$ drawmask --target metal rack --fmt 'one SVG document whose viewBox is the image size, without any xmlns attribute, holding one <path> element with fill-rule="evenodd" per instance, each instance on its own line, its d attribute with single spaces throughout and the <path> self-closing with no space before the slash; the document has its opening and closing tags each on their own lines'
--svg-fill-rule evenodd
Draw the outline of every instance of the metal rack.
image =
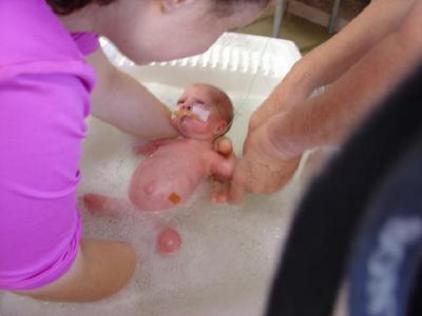
<svg viewBox="0 0 422 316">
<path fill-rule="evenodd" d="M 276 0 L 276 3 L 274 15 L 272 35 L 274 37 L 278 37 L 280 33 L 282 20 L 283 18 L 286 5 L 286 0 Z M 328 33 L 332 35 L 335 31 L 335 27 L 340 7 L 341 3 L 342 0 L 334 0 L 333 2 L 333 6 L 331 12 L 328 28 Z"/>
</svg>

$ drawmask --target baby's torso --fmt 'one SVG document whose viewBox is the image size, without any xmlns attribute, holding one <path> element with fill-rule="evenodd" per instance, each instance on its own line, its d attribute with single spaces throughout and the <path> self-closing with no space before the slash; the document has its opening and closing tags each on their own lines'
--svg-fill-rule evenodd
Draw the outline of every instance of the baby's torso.
<svg viewBox="0 0 422 316">
<path fill-rule="evenodd" d="M 207 152 L 212 150 L 211 145 L 201 143 L 197 141 L 181 139 L 161 147 L 150 157 L 142 161 L 136 170 L 140 172 L 139 176 L 146 175 L 146 173 L 152 173 L 158 178 L 162 177 L 170 180 L 184 178 L 189 178 L 193 181 L 204 176 L 207 170 L 206 169 L 207 165 L 206 156 Z"/>
<path fill-rule="evenodd" d="M 177 203 L 187 200 L 199 184 L 208 174 L 208 168 L 207 153 L 212 150 L 211 144 L 204 144 L 200 142 L 189 140 L 178 140 L 161 147 L 150 157 L 142 161 L 133 174 L 130 187 L 130 197 L 132 201 L 141 208 L 158 209 L 168 208 L 172 199 Z"/>
</svg>

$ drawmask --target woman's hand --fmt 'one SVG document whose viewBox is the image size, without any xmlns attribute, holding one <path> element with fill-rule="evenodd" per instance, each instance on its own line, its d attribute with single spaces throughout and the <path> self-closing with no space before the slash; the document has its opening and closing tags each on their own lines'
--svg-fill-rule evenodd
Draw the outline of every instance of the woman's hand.
<svg viewBox="0 0 422 316">
<path fill-rule="evenodd" d="M 267 124 L 262 124 L 258 129 L 250 131 L 245 143 L 244 152 L 244 156 L 238 163 L 235 170 L 230 190 L 229 201 L 236 203 L 240 203 L 247 193 L 262 194 L 269 194 L 278 190 L 290 180 L 298 166 L 300 161 L 300 157 L 283 157 L 270 141 L 268 134 Z"/>
<path fill-rule="evenodd" d="M 268 130 L 269 123 L 273 117 L 282 115 L 307 98 L 311 92 L 310 86 L 305 81 L 306 77 L 302 71 L 303 67 L 298 63 L 257 110 L 252 116 L 249 125 L 248 135 L 244 145 L 244 156 L 237 164 L 230 189 L 229 195 L 226 199 L 236 203 L 240 202 L 246 193 L 254 193 L 269 194 L 278 190 L 290 180 L 298 166 L 300 160 L 300 156 L 283 155 L 271 142 L 269 137 Z"/>
</svg>

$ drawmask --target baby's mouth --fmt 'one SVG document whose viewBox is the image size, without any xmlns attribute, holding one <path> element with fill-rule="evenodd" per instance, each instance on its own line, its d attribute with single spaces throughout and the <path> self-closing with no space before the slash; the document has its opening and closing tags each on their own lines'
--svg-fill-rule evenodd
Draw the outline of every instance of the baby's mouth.
<svg viewBox="0 0 422 316">
<path fill-rule="evenodd" d="M 172 118 L 178 120 L 182 123 L 189 119 L 198 119 L 197 115 L 193 113 L 190 111 L 183 110 L 179 110 L 174 112 L 173 111 Z"/>
<path fill-rule="evenodd" d="M 188 116 L 184 116 L 180 118 L 180 124 L 183 125 L 184 125 L 192 118 Z"/>
</svg>

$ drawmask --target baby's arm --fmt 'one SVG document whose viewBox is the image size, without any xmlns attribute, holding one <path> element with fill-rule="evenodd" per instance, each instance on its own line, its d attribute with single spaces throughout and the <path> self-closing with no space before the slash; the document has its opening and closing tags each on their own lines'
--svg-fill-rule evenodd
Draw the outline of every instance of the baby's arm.
<svg viewBox="0 0 422 316">
<path fill-rule="evenodd" d="M 236 157 L 232 156 L 227 158 L 222 156 L 216 152 L 210 149 L 210 152 L 205 155 L 205 160 L 207 168 L 206 170 L 208 175 L 212 176 L 217 179 L 226 180 L 231 179 L 234 169 Z"/>
<path fill-rule="evenodd" d="M 234 171 L 235 161 L 236 163 L 236 157 L 233 155 L 227 158 L 224 157 L 214 151 L 212 151 L 204 157 L 208 164 L 207 172 L 211 177 L 211 182 L 212 187 L 211 200 L 216 203 L 223 203 L 227 202 L 227 198 L 230 187 L 230 180 Z"/>
</svg>

